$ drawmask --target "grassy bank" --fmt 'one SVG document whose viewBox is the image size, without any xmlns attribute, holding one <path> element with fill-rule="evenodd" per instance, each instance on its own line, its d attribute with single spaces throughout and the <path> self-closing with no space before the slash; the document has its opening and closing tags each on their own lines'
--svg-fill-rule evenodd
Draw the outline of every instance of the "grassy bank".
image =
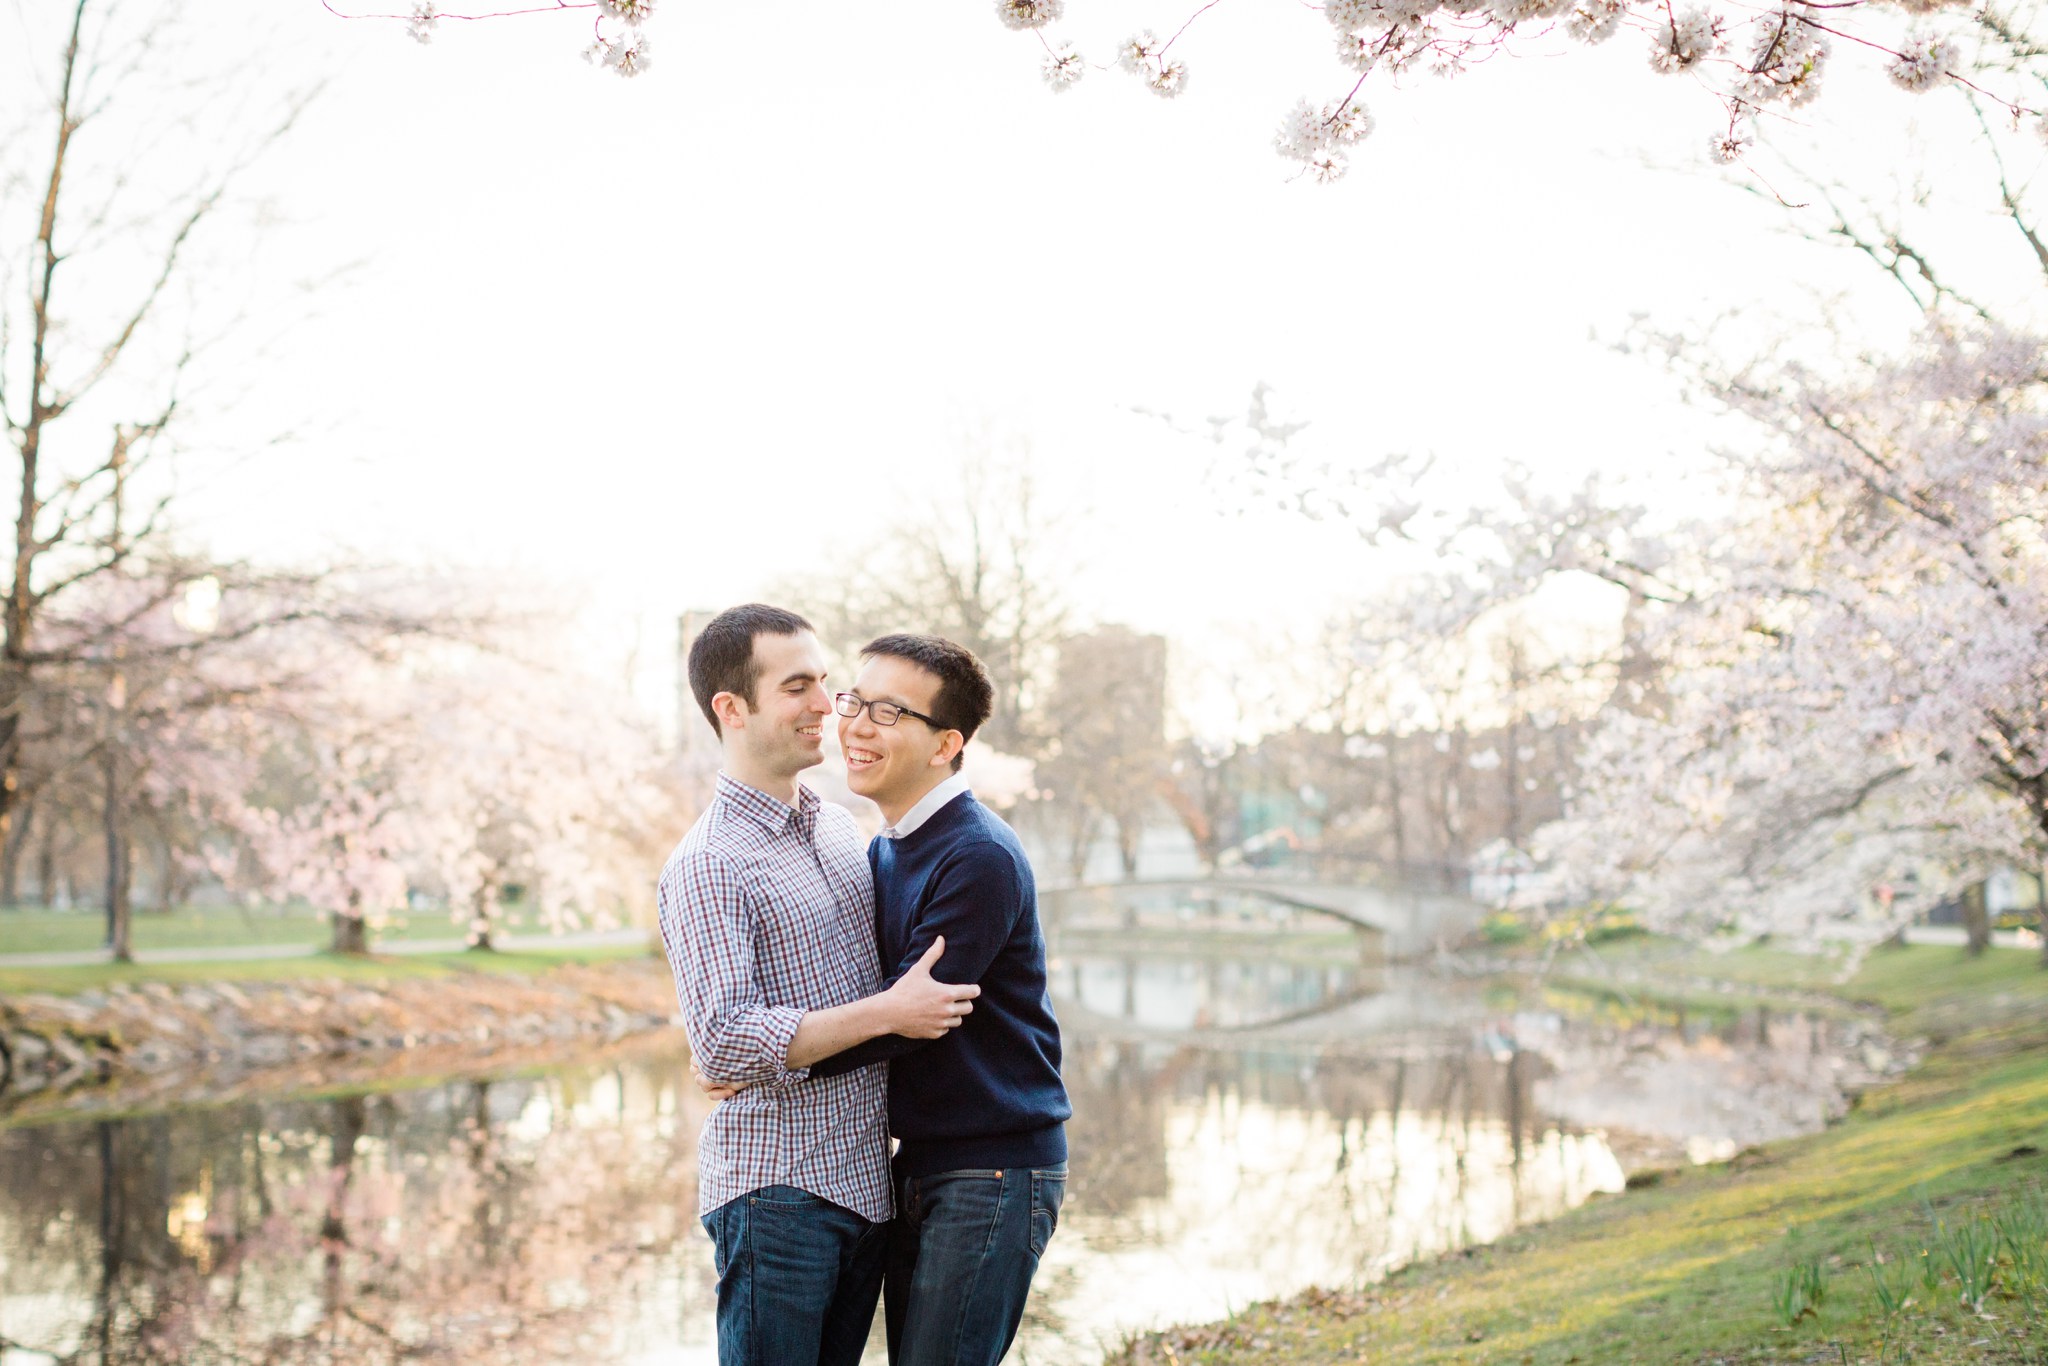
<svg viewBox="0 0 2048 1366">
<path fill-rule="evenodd" d="M 132 918 L 132 946 L 139 951 L 266 946 L 325 947 L 333 937 L 328 918 L 307 906 L 180 906 L 164 912 L 137 909 Z M 54 909 L 37 907 L 0 907 L 0 955 L 21 953 L 84 952 L 99 949 L 105 941 L 105 914 L 97 908 Z M 376 938 L 386 943 L 460 938 L 464 930 L 442 910 L 422 910 L 387 926 Z M 516 913 L 506 927 L 516 932 L 522 928 Z"/>
<path fill-rule="evenodd" d="M 531 975 L 560 966 L 648 957 L 652 949 L 633 945 L 558 949 L 520 949 L 512 951 L 352 956 L 324 954 L 278 959 L 81 965 L 0 970 L 0 996 L 38 992 L 69 995 L 119 984 L 163 983 L 169 985 L 331 979 L 370 982 L 411 981 L 479 973 Z"/>
<path fill-rule="evenodd" d="M 1669 940 L 1646 937 L 1560 959 L 1556 967 L 1566 974 L 1604 970 L 1632 976 L 1692 977 L 1760 991 L 1818 991 L 1857 1003 L 1881 1006 L 1910 1026 L 1914 1014 L 1923 1010 L 1989 1023 L 2001 1008 L 2048 1000 L 2048 973 L 2042 970 L 2038 949 L 1991 948 L 1974 960 L 1958 948 L 1922 946 L 1871 949 L 1847 983 L 1838 979 L 1847 962 L 1844 950 L 1815 955 L 1760 945 L 1714 954 Z"/>
<path fill-rule="evenodd" d="M 1145 1337 L 1111 1358 L 1114 1363 L 1236 1363 L 1246 1366 L 1371 1362 L 1563 1363 L 1652 1362 L 2048 1362 L 2048 978 L 2031 952 L 2002 951 L 1971 961 L 1955 949 L 1917 948 L 1875 955 L 1839 993 L 1887 1008 L 1901 1030 L 1926 1034 L 1932 1045 L 1922 1064 L 1903 1080 L 1867 1095 L 1846 1120 L 1823 1133 L 1745 1153 L 1730 1163 L 1675 1171 L 1495 1244 L 1413 1267 L 1377 1285 L 1256 1306 L 1224 1322 Z M 1765 951 L 1715 957 L 1636 947 L 1668 973 L 1813 989 L 1825 979 L 1825 963 L 1809 975 Z M 1978 1308 L 1965 1302 L 1989 1267 L 1989 1287 Z M 2025 1267 L 1998 1237 L 2001 1228 L 2015 1236 Z"/>
</svg>

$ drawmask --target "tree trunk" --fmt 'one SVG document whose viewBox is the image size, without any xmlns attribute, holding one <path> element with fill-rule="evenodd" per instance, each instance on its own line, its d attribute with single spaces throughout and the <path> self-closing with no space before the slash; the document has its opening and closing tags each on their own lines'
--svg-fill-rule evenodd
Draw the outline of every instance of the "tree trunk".
<svg viewBox="0 0 2048 1366">
<path fill-rule="evenodd" d="M 1965 888 L 1961 896 L 1962 919 L 1966 934 L 1966 951 L 1972 957 L 1981 956 L 1990 944 L 1991 929 L 1986 897 L 1986 883 L 1981 880 Z"/>
<path fill-rule="evenodd" d="M 367 955 L 368 949 L 366 922 L 358 910 L 347 913 L 336 913 L 332 919 L 332 938 L 329 952 L 340 955 Z"/>
<path fill-rule="evenodd" d="M 99 1233 L 100 1237 L 100 1269 L 94 1315 L 102 1363 L 115 1360 L 111 1352 L 116 1314 L 115 1296 L 125 1264 L 128 1227 L 124 1184 L 119 1151 L 120 1128 L 113 1122 L 101 1121 L 97 1126 L 100 1179 Z"/>
<path fill-rule="evenodd" d="M 6 830 L 4 840 L 0 840 L 0 905 L 11 909 L 20 905 L 20 869 L 23 855 L 30 838 L 35 808 L 32 800 L 18 801 L 13 821 Z"/>
<path fill-rule="evenodd" d="M 110 744 L 106 748 L 103 764 L 103 833 L 105 842 L 107 946 L 116 962 L 133 962 L 130 937 L 132 920 L 128 849 L 122 826 L 118 797 L 119 769 L 118 749 Z"/>
<path fill-rule="evenodd" d="M 492 888 L 481 887 L 473 894 L 470 951 L 481 952 L 495 952 L 493 941 L 494 923 L 488 913 L 492 899 Z M 479 924 L 482 928 L 476 929 Z"/>
<path fill-rule="evenodd" d="M 2037 921 L 2040 938 L 2040 965 L 2044 970 L 2048 970 L 2048 871 L 2037 870 L 2033 875 L 2037 889 Z"/>
<path fill-rule="evenodd" d="M 1084 881 L 1092 847 L 1096 821 L 1093 812 L 1086 805 L 1075 804 L 1069 811 L 1067 853 L 1071 880 L 1077 884 Z"/>
<path fill-rule="evenodd" d="M 45 820 L 37 846 L 36 878 L 37 882 L 37 904 L 46 909 L 51 907 L 54 901 L 56 880 L 56 851 L 57 821 Z"/>
<path fill-rule="evenodd" d="M 334 914 L 332 920 L 332 939 L 330 950 L 334 954 L 364 955 L 368 954 L 367 929 L 360 891 L 352 889 L 349 893 L 346 909 Z"/>
<path fill-rule="evenodd" d="M 165 838 L 158 843 L 156 864 L 157 874 L 154 890 L 155 909 L 166 915 L 173 913 L 180 891 L 175 853 L 169 839 Z"/>
<path fill-rule="evenodd" d="M 1403 811 L 1404 786 L 1401 779 L 1401 760 L 1398 750 L 1402 739 L 1390 730 L 1387 736 L 1388 771 L 1387 775 L 1389 828 L 1392 839 L 1393 859 L 1398 886 L 1407 887 L 1410 875 L 1407 832 Z"/>
<path fill-rule="evenodd" d="M 367 1104 L 360 1096 L 335 1102 L 333 1128 L 330 1135 L 328 1198 L 320 1228 L 322 1256 L 322 1296 L 325 1318 L 330 1325 L 336 1325 L 346 1309 L 347 1278 L 344 1274 L 344 1259 L 349 1243 L 346 1214 L 357 1144 L 367 1129 Z"/>
</svg>

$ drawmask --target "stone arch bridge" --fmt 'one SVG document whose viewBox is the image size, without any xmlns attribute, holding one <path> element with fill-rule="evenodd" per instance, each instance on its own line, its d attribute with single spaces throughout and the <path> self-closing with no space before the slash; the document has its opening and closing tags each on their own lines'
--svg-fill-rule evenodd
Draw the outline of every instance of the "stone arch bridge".
<svg viewBox="0 0 2048 1366">
<path fill-rule="evenodd" d="M 1112 903 L 1121 895 L 1135 892 L 1196 898 L 1242 896 L 1329 916 L 1361 930 L 1381 935 L 1387 957 L 1408 958 L 1426 954 L 1459 940 L 1478 926 L 1488 909 L 1467 897 L 1448 893 L 1411 891 L 1331 883 L 1226 876 L 1207 878 L 1157 878 L 1072 885 L 1041 890 L 1040 898 L 1057 917 L 1086 905 Z"/>
</svg>

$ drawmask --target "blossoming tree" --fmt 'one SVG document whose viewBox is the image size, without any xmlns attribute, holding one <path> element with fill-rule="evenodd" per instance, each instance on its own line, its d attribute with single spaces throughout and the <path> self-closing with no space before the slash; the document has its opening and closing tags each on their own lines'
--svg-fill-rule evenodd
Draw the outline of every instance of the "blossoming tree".
<svg viewBox="0 0 2048 1366">
<path fill-rule="evenodd" d="M 1793 115 L 1818 97 L 1838 60 L 1878 62 L 1899 89 L 1919 94 L 1951 84 L 1977 93 L 2014 121 L 2039 120 L 2048 103 L 2037 94 L 2042 51 L 2017 10 L 1991 6 L 1975 9 L 1947 0 L 1782 0 L 1763 5 L 1708 0 L 1683 5 L 1670 0 L 1325 0 L 1276 10 L 1270 22 L 1297 43 L 1322 45 L 1330 52 L 1331 73 L 1326 90 L 1304 97 L 1278 121 L 1275 151 L 1319 182 L 1343 176 L 1351 150 L 1374 131 L 1366 86 L 1389 87 L 1408 74 L 1460 75 L 1495 53 L 1529 53 L 1623 41 L 1637 42 L 1652 70 L 1697 81 L 1715 97 L 1723 116 L 1703 138 L 1714 160 L 1737 162 L 1753 147 L 1759 121 Z M 1029 38 L 1045 82 L 1054 93 L 1070 89 L 1092 72 L 1114 73 L 1154 96 L 1177 99 L 1190 85 L 1189 53 L 1202 45 L 1200 21 L 1223 0 L 1185 0 L 1181 8 L 1162 10 L 1157 26 L 1126 33 L 1088 32 L 1089 6 L 1075 4 L 1071 31 L 1068 0 L 994 0 L 994 21 Z M 659 0 L 561 0 L 517 8 L 442 7 L 440 0 L 418 0 L 400 13 L 351 10 L 320 0 L 340 17 L 394 20 L 419 42 L 432 42 L 446 22 L 534 14 L 578 15 L 592 22 L 588 58 L 608 71 L 632 77 L 650 69 L 648 26 Z"/>
<path fill-rule="evenodd" d="M 333 921 L 336 950 L 357 952 L 419 892 L 445 901 L 450 917 L 473 945 L 488 948 L 515 901 L 550 931 L 617 923 L 626 907 L 643 900 L 667 825 L 659 752 L 630 700 L 577 667 L 523 657 L 486 629 L 470 640 L 444 636 L 406 641 L 380 659 L 328 649 L 319 687 L 298 706 L 276 716 L 263 742 L 265 762 L 277 777 L 267 785 L 246 774 L 221 808 L 218 872 L 224 881 L 281 899 L 307 902 Z"/>
<path fill-rule="evenodd" d="M 1683 600 L 1666 605 L 1650 628 L 1665 683 L 1656 707 L 1614 719 L 1591 758 L 1589 792 L 1558 843 L 1591 885 L 1630 891 L 1671 921 L 1722 914 L 1700 904 L 1703 887 L 1747 929 L 1811 929 L 1811 917 L 1846 911 L 1842 889 L 1893 883 L 1931 863 L 1956 887 L 1998 861 L 2039 868 L 2048 858 L 2048 455 L 2048 344 L 2038 337 L 1978 321 L 1932 322 L 1911 352 L 1839 379 L 1789 364 L 1707 375 L 1709 393 L 1753 423 L 1764 439 L 1743 463 L 1736 515 L 1693 532 Z M 1900 902 L 1871 908 L 1901 918 L 1920 908 Z"/>
</svg>

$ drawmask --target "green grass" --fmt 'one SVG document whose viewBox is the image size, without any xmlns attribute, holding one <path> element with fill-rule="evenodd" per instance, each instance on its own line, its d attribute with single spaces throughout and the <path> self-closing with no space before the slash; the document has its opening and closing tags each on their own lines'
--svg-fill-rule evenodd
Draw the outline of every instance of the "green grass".
<svg viewBox="0 0 2048 1366">
<path fill-rule="evenodd" d="M 1557 961 L 1558 970 L 1570 971 L 1587 960 L 1625 971 L 1674 972 L 1754 987 L 1784 990 L 1832 990 L 1835 977 L 1844 960 L 1839 950 L 1820 954 L 1799 953 L 1767 945 L 1751 945 L 1725 952 L 1713 952 L 1676 939 L 1645 935 L 1636 939 L 1598 946 L 1592 955 L 1562 955 Z"/>
<path fill-rule="evenodd" d="M 1677 1171 L 1622 1198 L 1607 1198 L 1493 1244 L 1412 1267 L 1375 1286 L 1309 1294 L 1240 1311 L 1224 1321 L 1135 1339 L 1109 1358 L 1117 1366 L 1326 1366 L 1354 1362 L 1565 1363 L 2048 1362 L 2048 1288 L 2008 1250 L 1998 1254 L 1983 1317 L 1964 1303 L 1966 1274 L 1996 1229 L 2048 1224 L 2048 980 L 2034 951 L 1994 950 L 1975 960 L 1956 948 L 1917 946 L 1873 953 L 1839 996 L 1887 1009 L 1897 1030 L 1927 1029 L 1935 1044 L 1920 1067 L 1895 1084 L 1867 1094 L 1845 1121 L 1818 1134 L 1743 1153 L 1731 1163 Z M 1600 955 L 1614 969 L 1808 991 L 1825 989 L 1841 964 L 1764 947 L 1714 955 L 1663 941 L 1623 945 Z"/>
<path fill-rule="evenodd" d="M 1594 979 L 1579 975 L 1595 964 L 1614 975 L 1621 991 L 1667 1001 L 1694 999 L 1684 984 L 1689 979 L 1723 983 L 1761 997 L 1777 991 L 1824 993 L 1855 1004 L 1878 1006 L 1892 1015 L 1894 1028 L 1908 1033 L 1934 1027 L 1945 1031 L 2007 1016 L 2032 1004 L 2048 1006 L 2048 976 L 2037 949 L 1990 948 L 1974 959 L 1960 947 L 1924 945 L 1872 949 L 1846 985 L 1835 982 L 1846 961 L 1842 953 L 1802 954 L 1761 944 L 1719 954 L 1668 939 L 1649 939 L 1600 949 L 1596 960 L 1582 955 L 1559 956 L 1551 975 L 1580 987 Z"/>
<path fill-rule="evenodd" d="M 629 945 L 562 949 L 524 949 L 486 953 L 413 954 L 357 958 L 324 954 L 287 959 L 149 964 L 104 964 L 28 969 L 0 969 L 0 995 L 33 992 L 68 994 L 120 984 L 161 983 L 173 985 L 219 982 L 279 981 L 312 978 L 376 982 L 428 979 L 466 972 L 533 974 L 568 964 L 614 961 L 649 956 L 651 948 Z"/>
<path fill-rule="evenodd" d="M 138 950 L 287 945 L 325 946 L 332 938 L 329 920 L 307 907 L 259 907 L 183 906 L 166 913 L 136 910 L 132 925 L 133 946 Z M 0 909 L 0 954 L 97 950 L 104 943 L 104 912 L 97 908 L 62 910 L 29 907 Z M 388 927 L 379 938 L 387 942 L 457 938 L 463 933 L 442 910 L 424 910 Z"/>
<path fill-rule="evenodd" d="M 1959 1039 L 1834 1128 L 1714 1166 L 1670 1173 L 1657 1186 L 1606 1199 L 1492 1245 L 1414 1267 L 1375 1287 L 1256 1306 L 1223 1323 L 1129 1344 L 1112 1362 L 1311 1366 L 1362 1361 L 1550 1364 L 1610 1362 L 1877 1362 L 1881 1352 L 1925 1362 L 2016 1362 L 2048 1360 L 2048 1326 L 2009 1291 L 1994 1287 L 1983 1320 L 1961 1303 L 1958 1277 L 1943 1266 L 1931 1292 L 1914 1279 L 1912 1306 L 1888 1316 L 1869 1269 L 1873 1247 L 1890 1259 L 1878 1272 L 1894 1272 L 1899 1258 L 1942 1257 L 1941 1231 L 2023 1206 L 2048 1183 L 2048 1023 L 2034 1022 Z M 1825 1281 L 1824 1300 L 1790 1326 L 1785 1323 L 1786 1283 Z"/>
<path fill-rule="evenodd" d="M 1952 1015 L 1959 1011 L 1993 1015 L 2031 1004 L 2048 1004 L 2048 971 L 2043 971 L 2039 950 L 1992 948 L 1973 960 L 1959 947 L 1915 946 L 1873 951 L 1844 991 L 1855 999 L 1875 1003 L 1902 1017 Z"/>
</svg>

